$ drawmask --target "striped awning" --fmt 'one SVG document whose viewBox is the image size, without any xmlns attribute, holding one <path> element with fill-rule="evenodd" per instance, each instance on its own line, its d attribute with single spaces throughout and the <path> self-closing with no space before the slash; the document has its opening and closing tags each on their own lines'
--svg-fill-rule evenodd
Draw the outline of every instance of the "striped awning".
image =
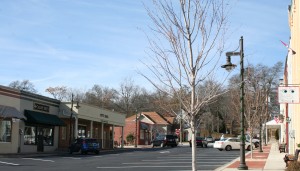
<svg viewBox="0 0 300 171">
<path fill-rule="evenodd" d="M 2 105 L 0 105 L 0 117 L 5 118 L 13 118 L 26 119 L 26 117 L 19 111 L 14 107 Z"/>
</svg>

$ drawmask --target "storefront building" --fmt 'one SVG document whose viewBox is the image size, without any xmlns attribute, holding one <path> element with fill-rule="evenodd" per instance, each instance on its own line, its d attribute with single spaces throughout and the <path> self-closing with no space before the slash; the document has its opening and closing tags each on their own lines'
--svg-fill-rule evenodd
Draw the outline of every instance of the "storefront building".
<svg viewBox="0 0 300 171">
<path fill-rule="evenodd" d="M 114 128 L 117 127 L 123 128 L 125 124 L 125 114 L 123 114 L 89 105 L 85 104 L 80 104 L 80 108 L 75 107 L 71 109 L 72 103 L 63 103 L 58 100 L 40 95 L 3 86 L 0 86 L 0 154 L 13 153 L 44 152 L 49 152 L 57 150 L 67 150 L 71 142 L 76 138 L 96 138 L 100 143 L 102 148 L 113 148 L 113 137 Z"/>
</svg>

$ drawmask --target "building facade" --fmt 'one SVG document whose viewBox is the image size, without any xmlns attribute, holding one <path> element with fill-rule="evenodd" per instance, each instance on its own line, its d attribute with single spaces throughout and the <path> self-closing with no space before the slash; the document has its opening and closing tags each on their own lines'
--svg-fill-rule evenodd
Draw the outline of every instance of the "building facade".
<svg viewBox="0 0 300 171">
<path fill-rule="evenodd" d="M 120 127 L 121 131 L 125 125 L 125 114 L 120 113 L 81 103 L 79 108 L 73 107 L 72 102 L 65 103 L 58 100 L 32 93 L 3 86 L 0 86 L 0 153 L 4 154 L 9 153 L 45 152 L 49 152 L 57 150 L 67 150 L 71 142 L 76 138 L 96 138 L 100 143 L 102 148 L 113 148 L 114 131 L 115 127 Z"/>
<path fill-rule="evenodd" d="M 290 87 L 295 87 L 296 92 L 299 92 L 300 80 L 300 72 L 299 68 L 300 64 L 300 44 L 299 40 L 300 22 L 300 13 L 299 15 L 300 2 L 297 0 L 291 0 L 290 6 L 288 7 L 289 17 L 288 19 L 289 23 L 291 37 L 290 38 L 289 49 L 285 65 L 283 82 L 281 86 Z M 287 143 L 287 149 L 288 153 L 294 153 L 295 149 L 298 148 L 296 144 L 300 144 L 300 106 L 299 102 L 290 102 L 288 103 L 284 103 L 280 105 L 280 109 L 281 113 L 285 118 L 284 123 L 285 127 L 284 129 L 285 139 L 285 143 Z M 299 99 L 299 93 L 298 96 Z"/>
</svg>

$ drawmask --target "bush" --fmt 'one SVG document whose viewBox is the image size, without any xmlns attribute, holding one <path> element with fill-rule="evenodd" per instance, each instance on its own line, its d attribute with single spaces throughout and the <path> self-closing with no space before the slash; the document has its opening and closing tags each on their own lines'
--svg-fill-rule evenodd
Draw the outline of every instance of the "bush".
<svg viewBox="0 0 300 171">
<path fill-rule="evenodd" d="M 135 138 L 136 137 L 132 134 L 134 133 L 129 133 L 126 137 L 126 141 L 131 144 L 133 144 L 133 142 Z"/>
<path fill-rule="evenodd" d="M 278 140 L 279 140 L 279 129 L 277 129 L 275 133 L 275 139 Z"/>
<path fill-rule="evenodd" d="M 299 171 L 300 169 L 300 163 L 298 162 L 290 162 L 288 165 L 288 166 L 285 171 Z"/>
</svg>

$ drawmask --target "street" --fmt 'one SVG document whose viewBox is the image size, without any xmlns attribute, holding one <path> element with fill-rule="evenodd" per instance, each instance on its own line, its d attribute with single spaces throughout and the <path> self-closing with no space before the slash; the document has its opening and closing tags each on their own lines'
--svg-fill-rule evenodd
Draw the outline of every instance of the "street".
<svg viewBox="0 0 300 171">
<path fill-rule="evenodd" d="M 158 148 L 136 149 L 127 151 L 123 151 L 104 153 L 98 155 L 92 154 L 84 155 L 78 154 L 68 155 L 70 154 L 65 154 L 58 156 L 32 157 L 10 158 L 0 158 L 0 166 L 1 170 L 6 171 L 12 170 L 17 171 L 33 171 L 37 170 L 50 171 L 65 170 L 80 171 L 84 170 L 115 171 L 150 171 L 154 170 L 158 171 L 191 170 L 191 148 L 187 146 L 172 148 Z M 197 148 L 197 164 L 198 170 L 213 170 L 233 160 L 239 156 L 239 151 L 221 151 L 211 148 Z"/>
</svg>

